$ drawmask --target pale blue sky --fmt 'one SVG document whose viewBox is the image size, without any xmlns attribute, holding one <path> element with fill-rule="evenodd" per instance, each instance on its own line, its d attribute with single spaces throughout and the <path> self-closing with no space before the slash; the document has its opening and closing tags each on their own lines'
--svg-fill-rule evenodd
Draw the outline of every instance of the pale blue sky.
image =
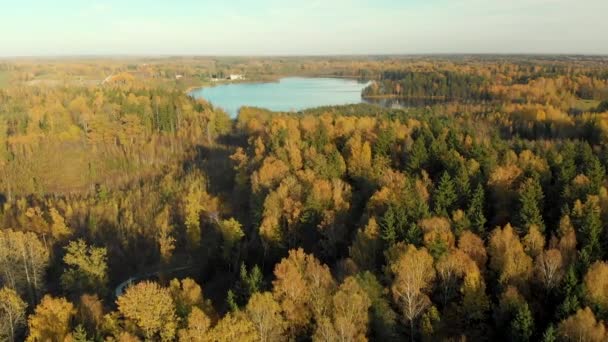
<svg viewBox="0 0 608 342">
<path fill-rule="evenodd" d="M 180 54 L 201 55 L 394 54 L 456 53 L 561 53 L 608 54 L 608 0 L 313 0 L 162 0 L 0 0 L 0 56 L 111 54 L 150 55 Z"/>
</svg>

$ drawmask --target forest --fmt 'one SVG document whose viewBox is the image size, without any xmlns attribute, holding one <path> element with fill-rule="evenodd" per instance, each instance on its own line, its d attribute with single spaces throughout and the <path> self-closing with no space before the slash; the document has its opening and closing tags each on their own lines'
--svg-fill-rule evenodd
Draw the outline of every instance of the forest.
<svg viewBox="0 0 608 342">
<path fill-rule="evenodd" d="M 0 340 L 5 341 L 403 341 L 607 341 L 608 337 L 608 58 L 569 56 L 364 56 L 360 57 L 199 57 L 100 59 L 0 59 Z M 435 99 L 434 103 L 394 109 L 368 104 L 313 108 L 299 112 L 272 112 L 262 108 L 242 107 L 236 120 L 206 101 L 189 97 L 188 89 L 209 84 L 213 74 L 245 73 L 250 81 L 269 81 L 286 75 L 347 77 L 371 82 L 361 95 L 366 98 Z"/>
</svg>

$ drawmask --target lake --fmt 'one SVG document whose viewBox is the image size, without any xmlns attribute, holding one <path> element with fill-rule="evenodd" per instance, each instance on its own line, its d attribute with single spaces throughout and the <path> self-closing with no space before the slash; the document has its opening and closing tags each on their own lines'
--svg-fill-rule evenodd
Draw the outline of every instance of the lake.
<svg viewBox="0 0 608 342">
<path fill-rule="evenodd" d="M 189 94 L 195 98 L 202 98 L 223 109 L 233 118 L 237 116 L 239 108 L 243 106 L 261 107 L 275 111 L 297 111 L 314 107 L 362 103 L 361 91 L 369 84 L 350 79 L 325 78 L 286 77 L 271 83 L 248 83 L 222 84 L 215 86 L 196 89 Z"/>
</svg>

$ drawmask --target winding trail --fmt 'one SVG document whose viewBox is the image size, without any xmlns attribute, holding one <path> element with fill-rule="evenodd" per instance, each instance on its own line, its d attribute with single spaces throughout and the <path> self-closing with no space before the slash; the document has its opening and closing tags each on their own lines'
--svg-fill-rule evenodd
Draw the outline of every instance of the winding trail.
<svg viewBox="0 0 608 342">
<path fill-rule="evenodd" d="M 186 266 L 181 266 L 173 268 L 168 269 L 164 269 L 160 268 L 153 271 L 133 276 L 124 281 L 118 285 L 115 289 L 115 297 L 117 298 L 122 295 L 125 289 L 131 285 L 139 281 L 164 273 L 170 274 L 175 272 L 189 269 L 193 268 L 193 265 L 184 265 Z"/>
</svg>

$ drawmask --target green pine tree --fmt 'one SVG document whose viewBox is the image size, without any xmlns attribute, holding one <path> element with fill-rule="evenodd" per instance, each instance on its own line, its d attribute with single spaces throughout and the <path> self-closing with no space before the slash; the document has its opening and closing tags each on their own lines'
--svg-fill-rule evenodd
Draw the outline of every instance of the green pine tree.
<svg viewBox="0 0 608 342">
<path fill-rule="evenodd" d="M 410 172 L 414 173 L 418 172 L 425 167 L 429 157 L 428 153 L 423 137 L 421 136 L 416 139 L 413 144 L 411 148 L 407 157 L 407 168 Z"/>
<path fill-rule="evenodd" d="M 519 307 L 515 317 L 511 323 L 511 331 L 512 337 L 514 341 L 529 341 L 534 331 L 534 320 L 531 312 L 527 303 Z"/>
<path fill-rule="evenodd" d="M 434 210 L 437 215 L 445 217 L 449 217 L 449 213 L 453 210 L 457 200 L 457 196 L 454 183 L 451 178 L 448 172 L 444 172 L 435 191 L 433 198 L 434 198 Z"/>
<path fill-rule="evenodd" d="M 72 333 L 72 341 L 75 342 L 92 342 L 93 340 L 88 338 L 87 335 L 86 331 L 82 325 L 78 325 Z"/>
<path fill-rule="evenodd" d="M 534 178 L 528 178 L 521 186 L 518 193 L 519 197 L 519 219 L 518 226 L 526 232 L 531 225 L 536 225 L 542 233 L 544 230 L 544 223 L 542 215 L 542 205 L 544 197 L 541 186 L 537 178 L 533 177 Z"/>
<path fill-rule="evenodd" d="M 467 217 L 471 224 L 471 227 L 474 232 L 480 236 L 485 236 L 485 225 L 487 221 L 484 214 L 485 196 L 483 185 L 479 184 L 476 189 L 471 200 L 470 205 L 467 211 Z"/>
<path fill-rule="evenodd" d="M 393 206 L 389 206 L 382 218 L 380 226 L 381 226 L 381 237 L 388 247 L 394 245 L 397 239 L 397 219 L 394 211 Z"/>
<path fill-rule="evenodd" d="M 603 229 L 600 214 L 600 209 L 598 205 L 595 201 L 588 200 L 585 205 L 584 216 L 581 223 L 580 231 L 582 248 L 580 252 L 581 259 L 580 261 L 583 266 L 588 266 L 595 261 L 602 257 L 602 252 L 600 240 L 602 231 Z"/>
<path fill-rule="evenodd" d="M 542 342 L 553 342 L 557 341 L 557 332 L 554 326 L 552 324 L 548 326 L 543 335 Z"/>
</svg>

